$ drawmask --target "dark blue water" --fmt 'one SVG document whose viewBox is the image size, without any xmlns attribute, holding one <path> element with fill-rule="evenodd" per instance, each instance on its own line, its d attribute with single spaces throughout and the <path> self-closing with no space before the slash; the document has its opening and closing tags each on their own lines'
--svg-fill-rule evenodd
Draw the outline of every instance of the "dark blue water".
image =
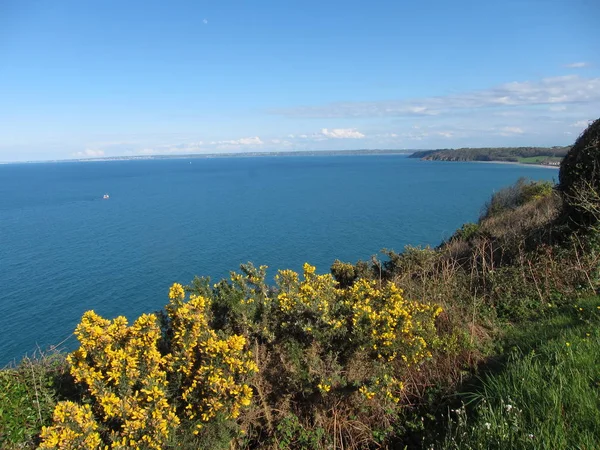
<svg viewBox="0 0 600 450">
<path fill-rule="evenodd" d="M 57 344 L 70 336 L 84 311 L 92 309 L 104 316 L 126 315 L 130 320 L 143 312 L 155 311 L 167 303 L 168 288 L 175 280 L 187 284 L 195 274 L 221 278 L 247 261 L 268 265 L 272 276 L 278 268 L 300 269 L 304 261 L 312 262 L 324 273 L 336 257 L 347 262 L 366 258 L 384 248 L 400 250 L 407 244 L 438 244 L 464 222 L 475 220 L 492 192 L 522 177 L 555 180 L 558 171 L 541 168 L 494 164 L 425 162 L 400 156 L 322 156 L 207 159 L 166 160 L 0 165 L 0 366 L 35 350 Z M 103 193 L 110 193 L 110 200 L 102 200 Z M 71 337 L 66 348 L 76 344 Z"/>
</svg>

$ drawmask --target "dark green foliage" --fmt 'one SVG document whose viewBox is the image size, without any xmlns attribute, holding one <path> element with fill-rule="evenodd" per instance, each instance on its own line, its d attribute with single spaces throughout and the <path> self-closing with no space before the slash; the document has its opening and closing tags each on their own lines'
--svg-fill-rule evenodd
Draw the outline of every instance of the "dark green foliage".
<svg viewBox="0 0 600 450">
<path fill-rule="evenodd" d="M 464 223 L 460 229 L 458 229 L 450 239 L 450 241 L 455 240 L 469 241 L 477 235 L 480 230 L 480 225 L 475 223 Z"/>
<path fill-rule="evenodd" d="M 341 284 L 339 285 L 344 288 L 352 285 L 358 277 L 357 273 L 358 271 L 354 265 L 350 263 L 344 263 L 336 259 L 332 265 L 330 270 L 333 276 L 337 282 Z"/>
<path fill-rule="evenodd" d="M 325 431 L 322 427 L 306 427 L 302 425 L 298 417 L 293 414 L 288 414 L 277 426 L 278 438 L 276 448 L 285 449 L 314 449 L 320 447 L 320 442 L 324 439 Z"/>
<path fill-rule="evenodd" d="M 599 220 L 600 202 L 600 119 L 596 119 L 580 136 L 561 164 L 559 178 L 559 187 L 565 198 L 565 212 L 568 219 L 577 226 L 585 226 L 590 225 Z"/>
</svg>

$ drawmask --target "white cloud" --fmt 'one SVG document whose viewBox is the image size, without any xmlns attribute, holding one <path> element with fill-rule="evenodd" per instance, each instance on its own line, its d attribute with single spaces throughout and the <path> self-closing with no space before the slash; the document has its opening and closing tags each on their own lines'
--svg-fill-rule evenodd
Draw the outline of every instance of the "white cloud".
<svg viewBox="0 0 600 450">
<path fill-rule="evenodd" d="M 283 139 L 272 139 L 271 138 L 270 143 L 275 145 L 278 147 L 289 147 L 293 145 L 293 143 L 287 140 Z"/>
<path fill-rule="evenodd" d="M 255 147 L 263 145 L 265 143 L 257 136 L 252 137 L 248 137 L 234 140 L 229 140 L 213 141 L 209 144 L 221 149 L 232 149 L 242 147 Z"/>
<path fill-rule="evenodd" d="M 160 149 L 146 148 L 138 150 L 135 153 L 138 155 L 157 155 L 167 153 L 165 152 L 161 152 Z"/>
<path fill-rule="evenodd" d="M 93 158 L 102 157 L 106 154 L 103 150 L 97 149 L 86 149 L 86 150 L 73 153 L 72 155 L 79 158 Z"/>
<path fill-rule="evenodd" d="M 202 23 L 203 21 L 203 24 L 208 24 L 208 20 L 207 19 L 203 19 Z"/>
<path fill-rule="evenodd" d="M 563 106 L 567 104 L 600 104 L 600 78 L 583 78 L 576 75 L 570 75 L 542 79 L 535 81 L 513 82 L 482 90 L 461 93 L 455 95 L 388 101 L 366 102 L 345 102 L 313 106 L 297 107 L 274 111 L 274 113 L 292 117 L 323 118 L 393 117 L 415 117 L 449 115 L 461 110 L 469 110 L 485 108 L 532 107 L 540 105 Z"/>
<path fill-rule="evenodd" d="M 524 134 L 524 130 L 522 128 L 518 127 L 510 126 L 505 126 L 507 127 L 502 127 L 500 130 L 500 134 L 506 136 L 513 135 L 517 135 Z"/>
<path fill-rule="evenodd" d="M 365 135 L 355 129 L 348 128 L 344 129 L 339 128 L 330 130 L 324 127 L 321 131 L 322 135 L 329 138 L 340 139 L 361 139 L 365 137 Z"/>
<path fill-rule="evenodd" d="M 583 68 L 589 66 L 589 63 L 585 62 L 576 62 L 568 64 L 567 64 L 563 67 L 572 68 Z"/>
</svg>

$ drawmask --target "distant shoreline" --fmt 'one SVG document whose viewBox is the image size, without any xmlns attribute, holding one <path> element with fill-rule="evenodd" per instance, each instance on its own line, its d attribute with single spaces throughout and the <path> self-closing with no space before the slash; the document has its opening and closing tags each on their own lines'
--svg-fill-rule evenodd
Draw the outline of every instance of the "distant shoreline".
<svg viewBox="0 0 600 450">
<path fill-rule="evenodd" d="M 527 167 L 536 167 L 548 169 L 555 169 L 559 170 L 560 166 L 554 166 L 546 164 L 526 163 L 517 162 L 509 161 L 459 161 L 462 162 L 472 163 L 493 164 L 498 164 L 515 165 Z M 456 161 L 451 161 L 454 162 Z"/>
<path fill-rule="evenodd" d="M 235 158 L 285 157 L 338 156 L 405 156 L 419 159 L 423 161 L 470 162 L 493 164 L 507 164 L 554 169 L 560 168 L 554 165 L 513 161 L 491 160 L 487 161 L 477 160 L 458 160 L 440 159 L 420 156 L 423 152 L 432 153 L 438 151 L 418 150 L 363 149 L 363 150 L 306 151 L 264 152 L 213 153 L 199 154 L 165 155 L 144 155 L 91 158 L 81 158 L 50 160 L 12 161 L 0 161 L 0 165 L 23 164 L 64 163 L 78 163 L 124 161 L 161 160 L 172 160 L 181 159 L 185 160 L 194 159 Z"/>
<path fill-rule="evenodd" d="M 48 163 L 98 162 L 140 160 L 158 160 L 191 159 L 226 158 L 245 157 L 249 158 L 258 157 L 283 157 L 306 156 L 392 156 L 409 156 L 419 150 L 406 150 L 374 149 L 372 150 L 364 149 L 362 150 L 345 150 L 323 151 L 299 151 L 277 152 L 247 152 L 225 153 L 190 154 L 174 155 L 146 155 L 124 156 L 105 157 L 95 158 L 78 158 L 54 160 L 14 161 L 0 161 L 0 164 L 25 164 Z"/>
</svg>

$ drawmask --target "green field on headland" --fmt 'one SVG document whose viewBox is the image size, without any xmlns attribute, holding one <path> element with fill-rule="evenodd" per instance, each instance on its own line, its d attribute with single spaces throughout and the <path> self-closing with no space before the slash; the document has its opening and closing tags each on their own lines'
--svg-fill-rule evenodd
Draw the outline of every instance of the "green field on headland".
<svg viewBox="0 0 600 450">
<path fill-rule="evenodd" d="M 165 309 L 128 322 L 124 317 L 106 319 L 88 310 L 75 331 L 80 346 L 73 354 L 42 354 L 0 371 L 0 448 L 77 449 L 81 448 L 198 449 L 333 449 L 364 448 L 461 449 L 598 448 L 600 444 L 600 191 L 600 118 L 580 137 L 562 161 L 559 184 L 522 180 L 493 194 L 477 222 L 465 224 L 436 248 L 407 247 L 402 253 L 382 250 L 382 256 L 354 263 L 335 261 L 327 274 L 306 263 L 302 273 L 282 269 L 269 285 L 266 267 L 246 264 L 224 281 L 195 278 L 188 286 L 174 283 L 165 295 Z"/>
</svg>

